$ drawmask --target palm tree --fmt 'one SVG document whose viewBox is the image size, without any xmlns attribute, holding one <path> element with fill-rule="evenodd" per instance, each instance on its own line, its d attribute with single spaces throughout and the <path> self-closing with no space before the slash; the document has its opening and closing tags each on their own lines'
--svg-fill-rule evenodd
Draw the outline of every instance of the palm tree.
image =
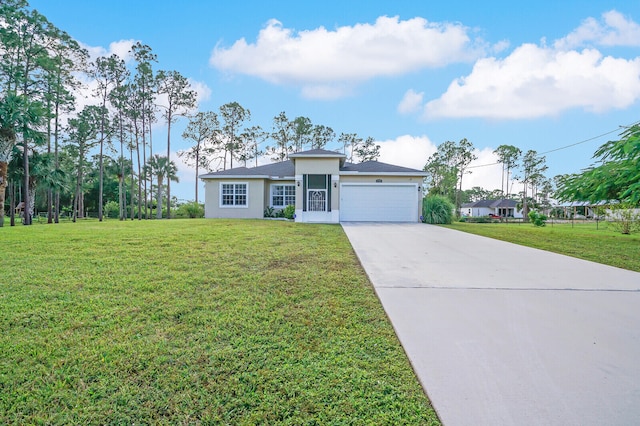
<svg viewBox="0 0 640 426">
<path fill-rule="evenodd" d="M 145 174 L 156 176 L 158 184 L 157 187 L 157 206 L 156 219 L 162 219 L 162 183 L 165 177 L 170 181 L 179 182 L 177 175 L 177 165 L 166 157 L 155 154 L 148 159 L 144 169 Z"/>
</svg>

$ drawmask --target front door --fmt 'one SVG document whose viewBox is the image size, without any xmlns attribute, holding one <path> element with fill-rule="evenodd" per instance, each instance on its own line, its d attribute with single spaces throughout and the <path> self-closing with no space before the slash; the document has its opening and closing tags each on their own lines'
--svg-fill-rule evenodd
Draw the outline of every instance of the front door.
<svg viewBox="0 0 640 426">
<path fill-rule="evenodd" d="M 307 211 L 312 212 L 323 212 L 327 211 L 327 191 L 324 189 L 309 189 L 307 196 L 307 203 L 308 201 Z"/>
</svg>

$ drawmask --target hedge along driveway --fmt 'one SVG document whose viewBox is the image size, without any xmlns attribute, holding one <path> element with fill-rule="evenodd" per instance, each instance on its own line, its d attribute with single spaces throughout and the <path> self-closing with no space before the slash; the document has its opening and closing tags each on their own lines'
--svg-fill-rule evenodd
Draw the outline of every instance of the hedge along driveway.
<svg viewBox="0 0 640 426">
<path fill-rule="evenodd" d="M 429 404 L 384 313 L 340 226 L 262 221 L 174 220 L 134 222 L 91 222 L 0 229 L 5 255 L 0 291 L 0 423 L 148 423 L 205 422 L 243 424 L 438 424 L 437 417 Z"/>
</svg>

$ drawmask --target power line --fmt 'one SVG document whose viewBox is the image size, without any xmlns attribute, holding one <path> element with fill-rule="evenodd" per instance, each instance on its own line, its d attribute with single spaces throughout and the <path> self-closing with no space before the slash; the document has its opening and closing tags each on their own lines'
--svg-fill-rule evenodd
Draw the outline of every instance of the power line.
<svg viewBox="0 0 640 426">
<path fill-rule="evenodd" d="M 615 129 L 593 137 L 577 142 L 557 148 L 543 152 L 539 153 L 539 155 L 543 155 L 551 153 L 573 147 L 578 145 L 583 144 L 613 133 L 620 131 L 620 127 L 625 128 L 631 127 L 634 125 L 640 124 L 640 121 L 626 126 L 619 126 L 619 128 Z M 496 162 L 492 163 L 484 164 L 481 165 L 469 166 L 468 169 L 473 168 L 477 168 L 491 166 L 501 164 L 500 162 Z"/>
</svg>

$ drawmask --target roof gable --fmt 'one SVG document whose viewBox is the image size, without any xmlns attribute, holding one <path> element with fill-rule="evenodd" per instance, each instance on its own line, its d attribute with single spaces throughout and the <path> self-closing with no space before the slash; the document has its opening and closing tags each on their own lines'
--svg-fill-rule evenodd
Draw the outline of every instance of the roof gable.
<svg viewBox="0 0 640 426">
<path fill-rule="evenodd" d="M 313 149 L 311 150 L 303 151 L 289 154 L 289 158 L 295 159 L 296 158 L 305 158 L 309 157 L 314 158 L 339 158 L 343 159 L 347 156 L 344 154 L 339 152 L 322 149 Z"/>
</svg>

